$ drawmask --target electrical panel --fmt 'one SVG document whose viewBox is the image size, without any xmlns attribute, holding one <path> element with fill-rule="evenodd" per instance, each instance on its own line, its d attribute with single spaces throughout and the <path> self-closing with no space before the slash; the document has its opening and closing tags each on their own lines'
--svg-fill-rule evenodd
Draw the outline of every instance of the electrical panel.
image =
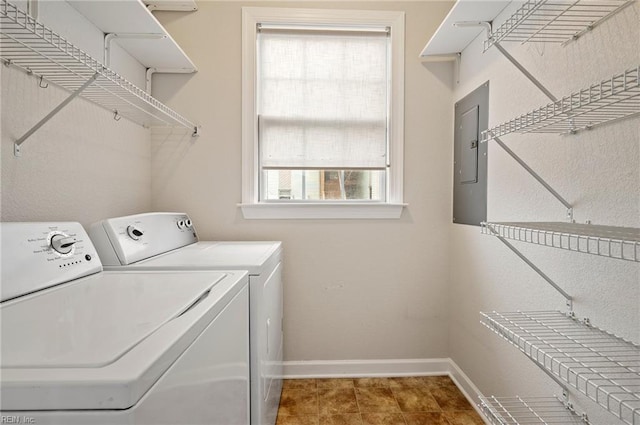
<svg viewBox="0 0 640 425">
<path fill-rule="evenodd" d="M 481 221 L 486 221 L 487 201 L 487 143 L 480 143 L 481 133 L 488 129 L 488 111 L 489 81 L 481 86 L 455 104 L 454 156 L 453 223 L 475 225 L 480 226 Z"/>
</svg>

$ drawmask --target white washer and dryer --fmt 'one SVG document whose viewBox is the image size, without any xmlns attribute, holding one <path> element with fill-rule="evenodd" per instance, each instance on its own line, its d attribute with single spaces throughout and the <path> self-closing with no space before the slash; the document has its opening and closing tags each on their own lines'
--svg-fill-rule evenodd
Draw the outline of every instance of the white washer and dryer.
<svg viewBox="0 0 640 425">
<path fill-rule="evenodd" d="M 0 404 L 3 423 L 25 423 L 74 425 L 189 424 L 245 425 L 249 421 L 248 276 L 243 271 L 176 271 L 172 272 L 142 271 L 103 271 L 97 252 L 80 224 L 72 222 L 2 223 L 0 229 L 2 248 L 2 279 L 0 313 L 2 332 L 0 336 Z"/>
<path fill-rule="evenodd" d="M 199 241 L 193 223 L 185 213 L 144 213 L 143 214 L 107 219 L 92 225 L 89 232 L 106 270 L 186 271 L 191 270 L 247 270 L 249 274 L 250 368 L 251 372 L 251 425 L 275 425 L 282 387 L 282 367 L 283 345 L 282 323 L 283 311 L 282 254 L 281 242 L 229 242 Z"/>
</svg>

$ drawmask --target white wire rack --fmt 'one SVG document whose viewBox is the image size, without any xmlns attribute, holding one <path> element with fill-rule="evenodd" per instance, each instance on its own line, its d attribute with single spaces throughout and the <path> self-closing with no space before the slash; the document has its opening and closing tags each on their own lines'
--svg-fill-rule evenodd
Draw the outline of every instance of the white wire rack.
<svg viewBox="0 0 640 425">
<path fill-rule="evenodd" d="M 481 225 L 482 233 L 499 237 L 578 252 L 586 253 L 619 259 L 640 262 L 640 229 L 636 228 L 557 222 L 515 222 L 505 223 L 483 222 Z"/>
<path fill-rule="evenodd" d="M 530 42 L 563 43 L 577 38 L 620 10 L 636 0 L 529 0 L 498 28 L 492 32 L 490 36 L 484 43 L 485 51 L 495 43 L 505 41 L 526 43 Z"/>
<path fill-rule="evenodd" d="M 496 126 L 482 133 L 482 141 L 512 133 L 572 133 L 582 129 L 589 129 L 597 125 L 636 114 L 640 113 L 640 66 L 613 76 L 609 79 L 593 85 L 528 113 Z"/>
<path fill-rule="evenodd" d="M 543 311 L 539 312 L 482 313 L 484 325 L 517 347 L 533 361 L 551 375 L 566 383 L 591 399 L 629 425 L 640 425 L 640 346 L 625 340 L 558 311 Z"/>
<path fill-rule="evenodd" d="M 549 397 L 523 398 L 517 396 L 515 397 L 480 397 L 480 406 L 483 412 L 493 425 L 528 425 L 535 424 L 558 425 L 584 425 L 589 422 L 584 418 L 573 411 L 571 407 L 566 405 L 556 397 Z"/>
<path fill-rule="evenodd" d="M 5 64 L 15 65 L 31 73 L 70 91 L 75 91 L 96 74 L 96 80 L 82 91 L 81 96 L 115 113 L 115 117 L 122 116 L 145 127 L 156 126 L 178 126 L 196 129 L 194 124 L 111 70 L 33 18 L 5 0 L 0 0 L 0 55 Z"/>
</svg>

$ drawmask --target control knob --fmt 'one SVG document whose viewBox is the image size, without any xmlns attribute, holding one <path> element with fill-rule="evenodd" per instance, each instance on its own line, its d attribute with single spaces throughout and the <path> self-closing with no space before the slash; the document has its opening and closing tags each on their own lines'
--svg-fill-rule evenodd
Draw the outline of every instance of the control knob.
<svg viewBox="0 0 640 425">
<path fill-rule="evenodd" d="M 127 228 L 127 233 L 130 238 L 134 240 L 138 240 L 143 236 L 144 232 L 143 230 L 133 225 L 129 225 Z"/>
<path fill-rule="evenodd" d="M 67 254 L 71 252 L 73 248 L 73 245 L 78 241 L 74 238 L 63 234 L 56 234 L 51 237 L 51 245 L 52 249 L 61 254 Z"/>
</svg>

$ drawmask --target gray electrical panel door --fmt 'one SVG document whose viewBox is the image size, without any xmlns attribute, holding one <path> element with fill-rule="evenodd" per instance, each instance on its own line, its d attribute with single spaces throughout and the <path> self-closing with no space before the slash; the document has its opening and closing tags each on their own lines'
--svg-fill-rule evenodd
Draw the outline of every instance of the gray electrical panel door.
<svg viewBox="0 0 640 425">
<path fill-rule="evenodd" d="M 487 82 L 455 104 L 454 157 L 454 185 L 453 208 L 453 223 L 478 225 L 486 219 L 487 203 L 486 199 L 487 189 L 487 143 L 479 144 L 481 133 L 488 128 L 488 105 L 489 83 Z"/>
</svg>

